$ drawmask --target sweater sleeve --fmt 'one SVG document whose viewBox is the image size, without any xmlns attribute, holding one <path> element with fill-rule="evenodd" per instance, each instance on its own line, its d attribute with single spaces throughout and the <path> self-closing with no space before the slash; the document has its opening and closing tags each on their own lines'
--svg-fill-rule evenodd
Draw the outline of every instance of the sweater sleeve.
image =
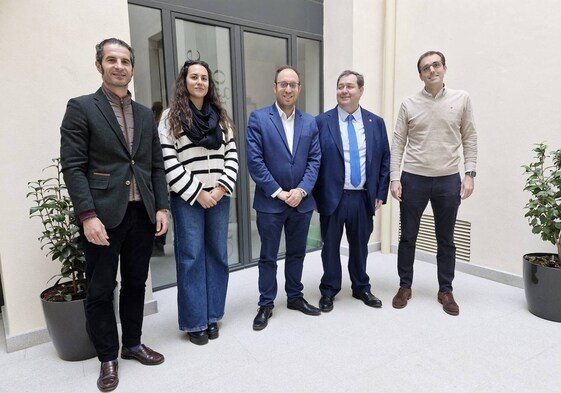
<svg viewBox="0 0 561 393">
<path fill-rule="evenodd" d="M 469 96 L 467 96 L 462 119 L 460 131 L 462 136 L 462 144 L 463 150 L 465 171 L 475 171 L 477 162 L 477 137 L 471 101 Z"/>
<path fill-rule="evenodd" d="M 393 135 L 390 158 L 390 181 L 399 180 L 400 176 L 401 166 L 407 141 L 408 129 L 407 109 L 404 103 L 402 103 L 397 118 Z"/>
<path fill-rule="evenodd" d="M 221 176 L 218 181 L 221 184 L 229 191 L 229 196 L 233 193 L 235 186 L 239 166 L 238 155 L 233 133 L 233 131 L 229 128 L 225 134 L 225 143 L 224 166 L 223 172 Z"/>
<path fill-rule="evenodd" d="M 169 128 L 168 115 L 170 110 L 166 110 L 162 115 L 158 129 L 163 154 L 166 178 L 171 191 L 177 194 L 192 206 L 194 204 L 204 185 L 189 171 L 185 167 L 178 159 L 178 153 L 174 139 Z"/>
</svg>

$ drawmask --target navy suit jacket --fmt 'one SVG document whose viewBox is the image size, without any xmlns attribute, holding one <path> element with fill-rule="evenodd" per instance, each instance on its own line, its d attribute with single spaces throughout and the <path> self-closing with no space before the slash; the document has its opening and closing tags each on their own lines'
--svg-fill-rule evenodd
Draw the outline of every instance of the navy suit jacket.
<svg viewBox="0 0 561 393">
<path fill-rule="evenodd" d="M 133 174 L 151 222 L 155 222 L 156 210 L 168 208 L 167 186 L 160 142 L 152 110 L 133 101 L 132 105 L 134 120 L 134 135 L 132 151 L 130 151 L 114 112 L 101 87 L 96 93 L 71 99 L 68 103 L 66 111 L 61 127 L 61 162 L 65 182 L 77 215 L 90 210 L 95 210 L 99 218 L 108 229 L 114 228 L 120 224 L 128 207 L 131 179 Z"/>
<path fill-rule="evenodd" d="M 304 198 L 296 209 L 302 213 L 312 211 L 316 206 L 312 193 L 317 177 L 320 164 L 321 153 L 319 145 L 318 130 L 314 117 L 296 109 L 294 123 L 294 131 L 293 150 L 292 155 L 289 149 L 284 128 L 276 106 L 274 103 L 271 107 L 266 107 L 252 112 L 248 120 L 247 137 L 247 157 L 249 173 L 256 184 L 253 207 L 257 211 L 268 213 L 279 213 L 291 207 L 284 202 L 270 196 L 280 188 L 285 191 L 297 188 L 303 189 L 308 195 Z"/>
<path fill-rule="evenodd" d="M 322 151 L 321 164 L 317 182 L 313 191 L 317 204 L 318 212 L 322 215 L 331 215 L 339 204 L 343 194 L 345 177 L 344 155 L 337 107 L 328 111 L 316 117 L 319 130 L 321 151 Z M 382 118 L 366 110 L 361 108 L 366 142 L 366 177 L 365 188 L 368 195 L 368 209 L 374 216 L 376 199 L 386 202 L 389 185 L 389 174 L 390 152 L 385 124 Z"/>
</svg>

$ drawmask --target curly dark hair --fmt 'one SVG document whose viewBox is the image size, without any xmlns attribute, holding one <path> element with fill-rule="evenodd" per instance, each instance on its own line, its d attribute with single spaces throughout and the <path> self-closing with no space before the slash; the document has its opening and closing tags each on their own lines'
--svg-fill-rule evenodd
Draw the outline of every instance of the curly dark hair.
<svg viewBox="0 0 561 393">
<path fill-rule="evenodd" d="M 190 125 L 192 121 L 192 113 L 189 104 L 190 96 L 187 88 L 186 79 L 189 68 L 193 65 L 200 65 L 204 67 L 208 74 L 208 80 L 209 84 L 207 94 L 203 100 L 210 102 L 211 105 L 216 108 L 219 114 L 221 127 L 225 130 L 234 129 L 233 123 L 221 102 L 220 97 L 209 66 L 206 62 L 199 60 L 189 60 L 184 63 L 174 84 L 174 92 L 171 99 L 168 117 L 169 127 L 171 134 L 175 139 L 179 139 L 182 128 L 180 114 L 183 114 Z"/>
</svg>

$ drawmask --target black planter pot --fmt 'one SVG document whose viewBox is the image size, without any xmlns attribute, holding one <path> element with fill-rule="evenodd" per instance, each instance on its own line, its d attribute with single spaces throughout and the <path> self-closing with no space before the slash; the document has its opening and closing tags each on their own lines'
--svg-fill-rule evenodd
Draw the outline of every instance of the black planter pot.
<svg viewBox="0 0 561 393">
<path fill-rule="evenodd" d="M 58 355 L 61 359 L 69 361 L 77 361 L 89 359 L 96 356 L 96 351 L 86 331 L 85 304 L 85 300 L 78 300 L 57 302 L 53 301 L 47 301 L 43 299 L 43 294 L 50 290 L 48 289 L 41 293 L 42 306 L 48 331 Z"/>
<path fill-rule="evenodd" d="M 523 279 L 526 299 L 529 311 L 538 317 L 557 322 L 561 322 L 561 269 L 552 267 L 542 266 L 528 261 L 525 254 L 523 258 Z M 528 255 L 539 256 L 548 256 L 552 254 L 540 253 L 528 254 Z"/>
</svg>

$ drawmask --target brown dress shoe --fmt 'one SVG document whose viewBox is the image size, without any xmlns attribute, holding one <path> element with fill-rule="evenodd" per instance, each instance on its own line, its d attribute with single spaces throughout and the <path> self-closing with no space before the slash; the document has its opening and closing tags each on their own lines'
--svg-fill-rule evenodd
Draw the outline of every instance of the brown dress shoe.
<svg viewBox="0 0 561 393">
<path fill-rule="evenodd" d="M 441 303 L 445 312 L 450 315 L 456 316 L 459 315 L 459 307 L 457 303 L 455 301 L 453 296 L 451 292 L 443 293 L 445 292 L 438 292 L 438 296 L 437 296 L 439 303 Z"/>
<path fill-rule="evenodd" d="M 165 359 L 163 355 L 151 349 L 143 344 L 141 344 L 139 350 L 135 352 L 130 350 L 129 348 L 123 347 L 121 353 L 121 357 L 124 359 L 132 359 L 136 360 L 145 365 L 157 365 L 163 363 Z"/>
<path fill-rule="evenodd" d="M 116 359 L 112 361 L 104 362 L 101 363 L 100 374 L 97 383 L 98 389 L 103 392 L 107 392 L 112 391 L 117 387 L 119 382 L 118 375 L 118 363 Z"/>
<path fill-rule="evenodd" d="M 392 301 L 392 306 L 397 309 L 401 309 L 405 307 L 407 305 L 408 301 L 412 297 L 412 293 L 411 288 L 404 288 L 400 287 L 397 293 L 394 297 Z"/>
</svg>

